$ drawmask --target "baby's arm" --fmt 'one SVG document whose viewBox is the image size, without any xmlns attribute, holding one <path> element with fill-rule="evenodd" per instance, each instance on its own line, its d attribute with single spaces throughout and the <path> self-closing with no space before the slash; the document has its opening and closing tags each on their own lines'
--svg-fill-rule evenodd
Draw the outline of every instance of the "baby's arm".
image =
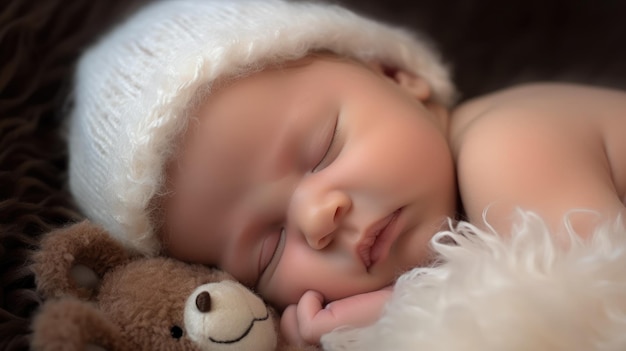
<svg viewBox="0 0 626 351">
<path fill-rule="evenodd" d="M 319 344 L 321 336 L 341 326 L 359 327 L 369 325 L 380 317 L 384 305 L 391 295 L 392 289 L 388 287 L 377 291 L 357 295 L 334 301 L 323 307 L 323 295 L 315 291 L 307 291 L 296 305 L 291 305 L 286 308 L 281 319 L 281 330 L 283 334 L 290 343 L 299 345 L 308 344 Z"/>
</svg>

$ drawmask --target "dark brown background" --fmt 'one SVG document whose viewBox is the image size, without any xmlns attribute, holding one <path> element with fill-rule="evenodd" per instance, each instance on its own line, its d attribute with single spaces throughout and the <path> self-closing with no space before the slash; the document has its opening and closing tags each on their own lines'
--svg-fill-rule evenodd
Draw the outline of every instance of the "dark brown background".
<svg viewBox="0 0 626 351">
<path fill-rule="evenodd" d="M 29 322 L 41 300 L 33 291 L 33 279 L 28 268 L 28 257 L 37 247 L 38 236 L 52 228 L 80 218 L 65 190 L 66 152 L 58 134 L 62 113 L 74 62 L 85 45 L 142 0 L 3 0 L 0 5 L 0 350 L 28 350 Z M 623 21 L 626 9 L 626 2 L 618 0 L 506 0 L 416 0 L 412 1 L 336 0 L 364 14 L 421 30 L 431 37 L 454 68 L 455 80 L 464 99 L 520 82 L 543 80 L 573 81 L 622 88 L 626 88 L 626 28 Z"/>
<path fill-rule="evenodd" d="M 438 45 L 443 54 L 454 66 L 456 84 L 465 97 L 470 97 L 516 83 L 540 80 L 561 80 L 622 87 L 626 87 L 626 23 L 622 19 L 626 14 L 626 2 L 619 0 L 427 0 L 403 1 L 399 0 L 373 1 L 341 0 L 337 2 L 357 8 L 363 13 L 426 32 Z"/>
</svg>

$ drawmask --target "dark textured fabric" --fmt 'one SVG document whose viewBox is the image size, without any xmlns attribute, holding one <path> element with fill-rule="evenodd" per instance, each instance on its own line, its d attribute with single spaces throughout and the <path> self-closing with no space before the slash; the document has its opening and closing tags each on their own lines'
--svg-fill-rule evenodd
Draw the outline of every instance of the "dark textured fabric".
<svg viewBox="0 0 626 351">
<path fill-rule="evenodd" d="M 579 82 L 621 88 L 626 88 L 626 25 L 621 19 L 626 12 L 626 2 L 619 0 L 505 0 L 395 0 L 377 1 L 339 0 L 342 4 L 358 6 L 362 13 L 413 28 L 420 29 L 431 37 L 454 68 L 454 78 L 463 98 L 468 98 L 518 83 L 543 80 Z"/>
<path fill-rule="evenodd" d="M 37 248 L 38 237 L 53 228 L 80 218 L 71 201 L 65 186 L 66 150 L 58 132 L 76 57 L 88 41 L 133 3 L 129 1 L 55 0 L 4 0 L 0 10 L 0 350 L 27 350 L 30 321 L 41 300 L 34 292 L 34 279 L 28 268 L 28 258 L 33 250 Z"/>
<path fill-rule="evenodd" d="M 33 291 L 34 281 L 27 264 L 30 253 L 36 249 L 39 236 L 50 229 L 80 218 L 67 192 L 65 183 L 66 153 L 64 144 L 58 133 L 76 58 L 88 43 L 112 23 L 136 6 L 142 0 L 3 0 L 0 5 L 0 350 L 28 350 L 29 322 L 41 301 Z M 421 30 L 431 37 L 454 69 L 455 80 L 464 99 L 516 83 L 537 80 L 573 81 L 626 88 L 626 27 L 622 19 L 626 9 L 626 2 L 615 0 L 592 1 L 588 0 L 416 0 L 410 1 L 336 0 L 366 15 Z"/>
</svg>

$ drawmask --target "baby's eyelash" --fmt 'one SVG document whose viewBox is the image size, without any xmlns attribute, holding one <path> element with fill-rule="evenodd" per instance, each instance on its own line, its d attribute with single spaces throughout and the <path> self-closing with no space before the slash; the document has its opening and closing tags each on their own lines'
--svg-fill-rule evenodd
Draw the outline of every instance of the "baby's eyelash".
<svg viewBox="0 0 626 351">
<path fill-rule="evenodd" d="M 259 268 L 259 280 L 266 272 L 268 267 L 272 265 L 274 261 L 280 258 L 278 253 L 279 249 L 283 243 L 285 234 L 285 228 L 281 226 L 278 232 L 279 238 L 273 246 L 271 255 L 267 262 L 262 262 Z M 263 257 L 258 258 L 261 260 Z M 263 255 L 263 252 L 260 254 Z"/>
<path fill-rule="evenodd" d="M 332 130 L 332 134 L 328 143 L 327 149 L 324 154 L 320 160 L 313 169 L 312 172 L 317 172 L 325 168 L 328 164 L 328 159 L 332 149 L 335 144 L 336 138 L 338 134 L 339 128 L 339 120 L 338 115 L 335 119 L 334 126 Z"/>
</svg>

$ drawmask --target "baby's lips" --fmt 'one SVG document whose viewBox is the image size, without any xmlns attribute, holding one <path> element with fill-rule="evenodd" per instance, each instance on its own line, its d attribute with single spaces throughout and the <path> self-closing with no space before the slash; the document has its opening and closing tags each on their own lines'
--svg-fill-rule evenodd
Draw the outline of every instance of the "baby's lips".
<svg viewBox="0 0 626 351">
<path fill-rule="evenodd" d="M 361 259 L 366 268 L 370 269 L 369 268 L 372 264 L 372 249 L 376 244 L 378 238 L 380 234 L 384 232 L 390 222 L 393 218 L 396 212 L 393 212 L 369 226 L 365 232 L 360 239 L 358 243 L 356 248 L 357 254 Z"/>
<path fill-rule="evenodd" d="M 376 241 L 372 247 L 370 253 L 370 259 L 373 265 L 380 260 L 384 260 L 388 256 L 390 248 L 393 242 L 397 238 L 399 231 L 398 224 L 398 217 L 400 216 L 402 209 L 398 209 L 393 213 L 389 222 L 381 232 L 378 236 Z"/>
</svg>

